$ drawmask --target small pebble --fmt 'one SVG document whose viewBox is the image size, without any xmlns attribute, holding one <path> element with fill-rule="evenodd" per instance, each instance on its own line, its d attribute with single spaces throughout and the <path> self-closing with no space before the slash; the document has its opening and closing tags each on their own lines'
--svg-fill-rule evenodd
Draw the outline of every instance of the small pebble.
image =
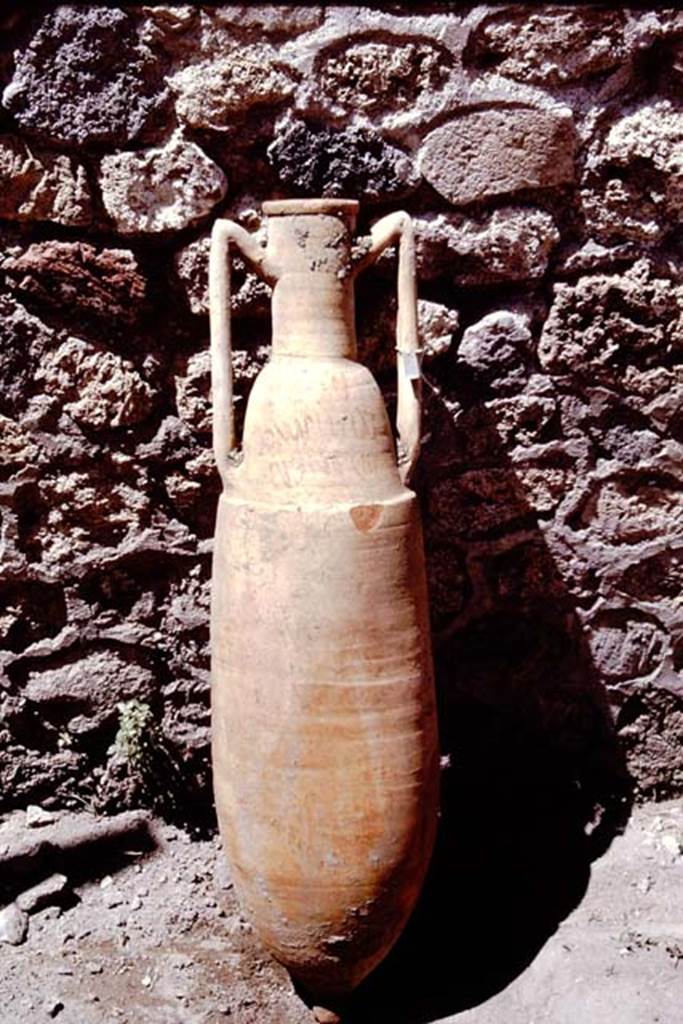
<svg viewBox="0 0 683 1024">
<path fill-rule="evenodd" d="M 152 979 L 150 975 L 146 975 L 141 978 L 141 983 L 143 987 L 147 988 L 151 987 L 152 983 Z"/>
<path fill-rule="evenodd" d="M 48 811 L 37 805 L 29 805 L 26 810 L 26 817 L 25 822 L 28 827 L 42 827 L 54 823 L 56 819 L 54 815 Z"/>
<path fill-rule="evenodd" d="M 100 964 L 92 963 L 88 965 L 88 969 L 89 973 L 94 974 L 103 974 L 103 966 Z"/>
<path fill-rule="evenodd" d="M 16 946 L 24 942 L 28 933 L 29 919 L 27 914 L 19 908 L 16 904 L 12 903 L 0 911 L 0 943 L 4 943 Z"/>
<path fill-rule="evenodd" d="M 677 837 L 672 834 L 668 833 L 661 837 L 661 843 L 665 850 L 674 856 L 679 856 L 681 853 L 681 845 Z"/>
<path fill-rule="evenodd" d="M 45 1005 L 46 1012 L 49 1017 L 54 1018 L 64 1009 L 64 1003 L 60 1000 L 49 1000 Z"/>
<path fill-rule="evenodd" d="M 29 913 L 56 902 L 68 891 L 68 881 L 65 875 L 56 873 L 34 886 L 24 891 L 17 897 L 16 902 L 19 908 Z"/>
<path fill-rule="evenodd" d="M 135 911 L 141 909 L 143 905 L 142 901 L 139 896 L 135 896 L 131 901 L 129 905 L 131 911 Z"/>
</svg>

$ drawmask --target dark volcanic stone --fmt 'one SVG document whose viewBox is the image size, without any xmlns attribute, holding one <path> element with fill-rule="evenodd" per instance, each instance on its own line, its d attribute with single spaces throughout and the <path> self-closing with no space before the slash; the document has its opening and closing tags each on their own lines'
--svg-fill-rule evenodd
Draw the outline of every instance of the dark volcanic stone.
<svg viewBox="0 0 683 1024">
<path fill-rule="evenodd" d="M 300 120 L 286 124 L 268 150 L 268 156 L 281 181 L 306 194 L 329 197 L 352 196 L 368 201 L 404 194 L 416 186 L 419 179 L 409 158 L 401 151 L 385 143 L 380 136 L 365 129 L 350 128 L 340 131 L 308 125 Z"/>
<path fill-rule="evenodd" d="M 136 137 L 165 98 L 166 89 L 160 88 L 161 72 L 151 53 L 140 46 L 132 17 L 120 9 L 96 6 L 61 5 L 47 15 L 25 51 L 17 51 L 15 73 L 3 96 L 3 102 L 22 128 L 64 144 L 125 143 Z"/>
</svg>

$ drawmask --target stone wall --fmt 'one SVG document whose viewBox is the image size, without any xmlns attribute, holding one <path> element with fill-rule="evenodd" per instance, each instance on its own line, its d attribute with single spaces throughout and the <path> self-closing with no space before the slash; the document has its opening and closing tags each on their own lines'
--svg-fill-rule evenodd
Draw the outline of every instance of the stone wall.
<svg viewBox="0 0 683 1024">
<path fill-rule="evenodd" d="M 681 603 L 683 530 L 681 258 L 674 241 L 682 194 L 681 19 L 673 9 L 551 5 L 195 6 L 8 5 L 1 16 L 0 209 L 0 545 L 0 790 L 3 809 L 32 802 L 110 807 L 149 801 L 171 814 L 192 807 L 200 818 L 210 807 L 207 625 L 212 526 L 218 485 L 210 451 L 206 287 L 207 240 L 212 220 L 222 213 L 259 232 L 262 199 L 295 196 L 350 196 L 362 200 L 362 229 L 385 212 L 405 207 L 416 219 L 427 400 L 426 437 L 417 483 L 424 510 L 444 753 L 454 772 L 506 772 L 521 758 L 543 772 L 551 766 L 598 804 L 621 777 L 614 730 L 641 796 L 669 795 L 683 784 Z M 395 261 L 387 256 L 358 285 L 358 325 L 363 358 L 377 374 L 391 405 Z M 269 290 L 237 262 L 234 303 L 239 410 L 269 350 Z"/>
</svg>

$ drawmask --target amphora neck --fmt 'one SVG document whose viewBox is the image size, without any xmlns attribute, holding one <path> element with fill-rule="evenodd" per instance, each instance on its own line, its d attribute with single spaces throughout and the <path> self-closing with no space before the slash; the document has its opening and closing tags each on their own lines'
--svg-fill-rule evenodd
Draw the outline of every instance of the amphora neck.
<svg viewBox="0 0 683 1024">
<path fill-rule="evenodd" d="M 267 259 L 277 270 L 272 309 L 273 355 L 288 355 L 355 358 L 357 350 L 355 333 L 353 281 L 351 273 L 354 232 L 358 203 L 352 200 L 316 200 L 273 201 L 264 203 L 264 211 L 268 217 L 268 238 Z"/>
</svg>

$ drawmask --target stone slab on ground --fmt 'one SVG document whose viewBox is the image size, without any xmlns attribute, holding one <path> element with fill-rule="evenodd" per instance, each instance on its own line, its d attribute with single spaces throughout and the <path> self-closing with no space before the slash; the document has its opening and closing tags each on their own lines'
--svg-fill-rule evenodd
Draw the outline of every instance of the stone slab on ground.
<svg viewBox="0 0 683 1024">
<path fill-rule="evenodd" d="M 93 858 L 91 878 L 75 887 L 79 900 L 65 912 L 52 906 L 31 918 L 27 940 L 19 947 L 4 946 L 0 955 L 0 1024 L 34 1024 L 54 1017 L 62 1024 L 232 1024 L 307 1024 L 313 1016 L 294 991 L 287 974 L 264 953 L 239 910 L 217 840 L 196 840 L 174 827 L 158 825 L 158 851 L 147 855 L 131 847 L 110 882 Z M 615 839 L 607 853 L 592 865 L 591 881 L 580 905 L 562 922 L 528 967 L 503 990 L 481 1005 L 438 1019 L 419 1009 L 420 977 L 414 977 L 415 1002 L 398 1015 L 360 1006 L 349 1018 L 349 1024 L 413 1024 L 438 1020 L 443 1024 L 614 1024 L 679 1024 L 683 981 L 683 807 L 673 802 L 636 808 L 624 835 Z M 106 896 L 114 885 L 120 898 L 113 902 Z M 493 948 L 498 935 L 492 926 L 490 940 Z"/>
</svg>

